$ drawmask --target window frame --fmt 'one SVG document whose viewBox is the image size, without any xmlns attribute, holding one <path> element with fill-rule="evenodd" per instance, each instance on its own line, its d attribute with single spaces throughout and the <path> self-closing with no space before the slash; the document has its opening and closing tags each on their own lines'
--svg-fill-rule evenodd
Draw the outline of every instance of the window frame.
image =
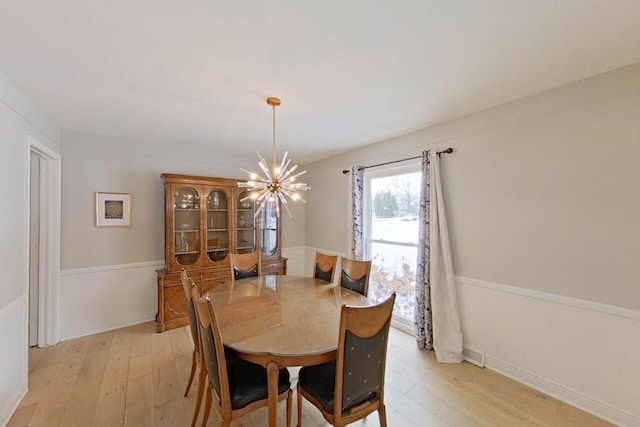
<svg viewBox="0 0 640 427">
<path fill-rule="evenodd" d="M 374 240 L 371 235 L 372 229 L 372 206 L 371 183 L 373 179 L 389 177 L 412 173 L 421 172 L 421 163 L 420 159 L 412 159 L 405 162 L 368 168 L 363 173 L 363 241 L 365 259 L 372 259 L 372 242 L 378 242 L 386 244 L 391 244 L 399 246 L 418 247 L 419 236 L 416 235 L 416 243 L 414 244 L 403 242 Z M 392 326 L 415 337 L 414 321 L 395 314 L 392 315 Z M 417 269 L 417 261 L 415 266 Z"/>
</svg>

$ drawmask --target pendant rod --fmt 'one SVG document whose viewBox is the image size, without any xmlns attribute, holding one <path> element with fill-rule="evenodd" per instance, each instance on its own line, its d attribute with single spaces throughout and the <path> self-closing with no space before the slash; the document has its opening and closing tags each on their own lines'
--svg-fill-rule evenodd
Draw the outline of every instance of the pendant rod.
<svg viewBox="0 0 640 427">
<path fill-rule="evenodd" d="M 276 171 L 276 130 L 275 125 L 276 127 L 275 114 L 275 105 L 273 105 L 272 108 L 273 113 L 272 117 L 273 125 L 273 148 L 272 153 L 273 171 L 275 177 Z"/>
<path fill-rule="evenodd" d="M 281 99 L 274 97 L 269 97 L 266 101 L 268 105 L 272 106 L 272 117 L 273 127 L 272 125 L 273 133 L 273 143 L 272 156 L 273 170 L 274 178 L 277 178 L 276 169 L 276 127 L 275 112 L 275 108 L 281 104 Z"/>
<path fill-rule="evenodd" d="M 359 167 L 359 170 L 363 170 L 374 167 L 380 166 L 397 163 L 409 160 L 418 159 L 422 158 L 422 156 L 414 156 L 416 157 L 412 157 L 386 162 L 367 166 Z M 442 151 L 438 151 L 437 154 L 439 155 L 444 154 L 448 154 L 453 153 L 454 149 L 450 147 Z M 347 174 L 351 171 L 346 169 L 342 171 L 343 174 Z"/>
</svg>

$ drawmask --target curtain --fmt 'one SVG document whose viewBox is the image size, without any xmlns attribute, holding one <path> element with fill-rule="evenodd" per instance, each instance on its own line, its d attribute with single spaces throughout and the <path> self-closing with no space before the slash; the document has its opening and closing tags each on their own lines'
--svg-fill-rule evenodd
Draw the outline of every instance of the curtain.
<svg viewBox="0 0 640 427">
<path fill-rule="evenodd" d="M 352 229 L 351 254 L 354 259 L 359 260 L 363 259 L 364 254 L 363 217 L 363 170 L 358 166 L 353 166 L 351 169 L 351 188 L 352 210 Z"/>
<path fill-rule="evenodd" d="M 434 349 L 438 361 L 442 363 L 457 363 L 463 361 L 462 350 L 463 344 L 455 282 L 442 188 L 440 169 L 440 159 L 434 150 L 423 152 L 422 168 L 423 178 L 420 205 L 420 239 L 418 253 L 415 320 L 418 344 L 420 348 Z"/>
<path fill-rule="evenodd" d="M 419 232 L 416 277 L 416 281 L 415 296 L 416 300 L 414 312 L 416 336 L 418 347 L 424 349 L 433 350 L 433 330 L 431 300 L 430 277 L 430 266 L 429 262 L 430 252 L 430 209 L 430 166 L 429 151 L 422 151 L 421 167 L 422 181 L 420 195 L 419 210 L 418 214 L 419 222 Z"/>
</svg>

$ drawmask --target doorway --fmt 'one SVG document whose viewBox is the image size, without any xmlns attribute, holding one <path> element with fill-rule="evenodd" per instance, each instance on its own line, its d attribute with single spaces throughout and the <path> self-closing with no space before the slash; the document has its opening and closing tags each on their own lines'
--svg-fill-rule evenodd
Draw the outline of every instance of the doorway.
<svg viewBox="0 0 640 427">
<path fill-rule="evenodd" d="M 40 285 L 41 281 L 40 272 L 40 222 L 41 218 L 40 207 L 40 163 L 47 161 L 37 152 L 31 149 L 30 154 L 29 208 L 29 317 L 28 327 L 29 335 L 29 347 L 33 347 L 38 345 L 38 330 Z"/>
<path fill-rule="evenodd" d="M 28 208 L 29 217 L 27 225 L 28 243 L 28 275 L 27 282 L 28 304 L 28 346 L 46 346 L 55 344 L 59 341 L 58 322 L 58 305 L 60 262 L 60 205 L 61 201 L 60 182 L 60 156 L 32 137 L 28 136 L 27 170 Z"/>
</svg>

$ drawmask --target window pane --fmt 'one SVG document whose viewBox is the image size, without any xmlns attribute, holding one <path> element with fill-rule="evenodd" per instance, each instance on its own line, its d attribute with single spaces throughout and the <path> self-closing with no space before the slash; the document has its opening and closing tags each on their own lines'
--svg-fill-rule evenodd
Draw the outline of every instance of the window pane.
<svg viewBox="0 0 640 427">
<path fill-rule="evenodd" d="M 370 182 L 371 208 L 371 238 L 375 240 L 382 240 L 417 244 L 418 228 L 418 210 L 420 190 L 420 173 L 416 172 L 380 178 L 372 178 Z"/>
<path fill-rule="evenodd" d="M 417 252 L 417 248 L 383 243 L 371 243 L 372 269 L 370 281 L 369 298 L 375 302 L 380 302 L 389 296 L 392 292 L 396 291 L 396 300 L 394 314 L 412 320 L 414 316 L 414 307 L 415 299 L 414 295 Z"/>
</svg>

